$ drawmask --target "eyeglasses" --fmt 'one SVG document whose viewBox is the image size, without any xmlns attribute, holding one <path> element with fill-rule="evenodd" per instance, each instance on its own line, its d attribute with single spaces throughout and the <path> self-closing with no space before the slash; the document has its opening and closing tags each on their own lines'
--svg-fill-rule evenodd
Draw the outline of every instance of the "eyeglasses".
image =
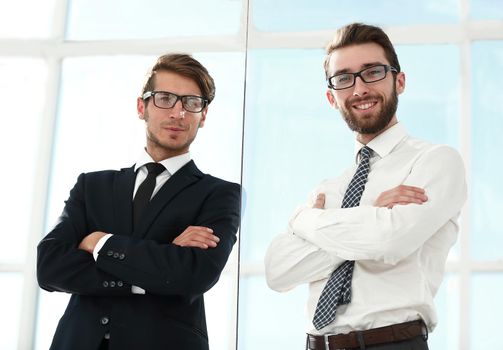
<svg viewBox="0 0 503 350">
<path fill-rule="evenodd" d="M 332 89 L 337 90 L 346 89 L 355 85 L 356 77 L 360 77 L 365 83 L 371 83 L 379 81 L 385 79 L 388 71 L 398 73 L 397 69 L 388 65 L 376 65 L 371 67 L 367 68 L 355 73 L 343 73 L 337 74 L 333 76 L 328 79 L 328 87 Z"/>
<path fill-rule="evenodd" d="M 202 111 L 208 104 L 208 100 L 204 99 L 205 98 L 199 96 L 189 95 L 180 96 L 170 92 L 164 91 L 146 91 L 142 97 L 144 101 L 151 97 L 153 98 L 153 102 L 156 107 L 163 109 L 169 109 L 173 108 L 178 101 L 181 100 L 183 109 L 189 112 L 194 113 L 198 113 Z"/>
</svg>

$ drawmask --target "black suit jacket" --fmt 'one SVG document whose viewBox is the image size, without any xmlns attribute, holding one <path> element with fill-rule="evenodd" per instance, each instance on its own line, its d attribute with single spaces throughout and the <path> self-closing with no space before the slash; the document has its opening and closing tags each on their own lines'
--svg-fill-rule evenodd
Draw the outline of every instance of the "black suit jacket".
<svg viewBox="0 0 503 350">
<path fill-rule="evenodd" d="M 110 349 L 208 349 L 208 343 L 203 294 L 217 282 L 235 242 L 240 218 L 240 186 L 202 173 L 191 161 L 174 174 L 163 186 L 147 206 L 136 231 L 132 230 L 132 198 L 136 174 L 133 167 L 115 171 L 105 171 L 81 174 L 66 203 L 64 211 L 55 227 L 38 245 L 37 276 L 39 284 L 45 290 L 72 293 L 71 299 L 55 333 L 51 349 L 96 350 L 105 334 L 110 333 Z M 175 246 L 171 242 L 190 225 L 211 227 L 220 240 L 216 248 L 202 249 Z M 113 234 L 100 251 L 96 262 L 89 253 L 77 248 L 83 238 L 93 231 L 105 231 Z M 132 284 L 147 290 L 145 295 L 131 294 Z"/>
</svg>

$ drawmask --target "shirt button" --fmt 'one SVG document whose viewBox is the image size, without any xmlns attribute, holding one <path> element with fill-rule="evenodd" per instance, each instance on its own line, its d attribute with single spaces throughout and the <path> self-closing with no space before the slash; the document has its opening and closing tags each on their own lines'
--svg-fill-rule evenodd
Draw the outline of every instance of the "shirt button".
<svg viewBox="0 0 503 350">
<path fill-rule="evenodd" d="M 108 324 L 109 322 L 109 318 L 107 317 L 102 317 L 101 320 L 101 324 L 104 325 Z"/>
<path fill-rule="evenodd" d="M 118 287 L 122 287 L 123 286 L 123 282 L 122 281 L 118 281 L 117 284 Z"/>
<path fill-rule="evenodd" d="M 112 287 L 112 288 L 116 286 L 116 285 L 115 281 L 111 281 L 110 283 L 110 287 Z"/>
<path fill-rule="evenodd" d="M 113 255 L 113 251 L 112 250 L 108 250 L 107 252 L 107 256 L 112 256 Z"/>
<path fill-rule="evenodd" d="M 107 288 L 109 285 L 108 281 L 105 281 L 102 283 L 103 287 Z"/>
<path fill-rule="evenodd" d="M 120 257 L 119 256 L 119 253 L 115 252 L 114 254 L 113 252 L 113 257 L 116 258 Z"/>
<path fill-rule="evenodd" d="M 125 254 L 123 253 L 122 253 L 119 255 L 119 259 L 122 260 L 126 259 L 125 258 Z"/>
</svg>

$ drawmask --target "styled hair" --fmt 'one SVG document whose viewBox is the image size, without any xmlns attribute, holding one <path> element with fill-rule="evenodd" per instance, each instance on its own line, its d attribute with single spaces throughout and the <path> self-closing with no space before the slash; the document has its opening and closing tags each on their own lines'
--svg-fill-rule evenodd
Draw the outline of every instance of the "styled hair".
<svg viewBox="0 0 503 350">
<path fill-rule="evenodd" d="M 157 72 L 162 71 L 167 71 L 176 73 L 193 80 L 197 83 L 203 97 L 208 100 L 208 104 L 215 98 L 215 86 L 214 81 L 205 67 L 190 55 L 189 54 L 166 54 L 159 57 L 156 62 L 147 75 L 146 81 L 142 90 L 142 95 L 148 91 L 153 91 L 155 88 L 155 77 Z"/>
<path fill-rule="evenodd" d="M 393 46 L 387 34 L 380 27 L 359 23 L 353 23 L 338 29 L 333 39 L 328 45 L 326 49 L 326 56 L 324 62 L 324 66 L 326 78 L 328 79 L 330 73 L 328 72 L 331 55 L 335 50 L 346 47 L 359 44 L 373 43 L 377 44 L 383 48 L 386 58 L 392 67 L 396 68 L 399 73 L 401 70 L 397 55 Z"/>
</svg>

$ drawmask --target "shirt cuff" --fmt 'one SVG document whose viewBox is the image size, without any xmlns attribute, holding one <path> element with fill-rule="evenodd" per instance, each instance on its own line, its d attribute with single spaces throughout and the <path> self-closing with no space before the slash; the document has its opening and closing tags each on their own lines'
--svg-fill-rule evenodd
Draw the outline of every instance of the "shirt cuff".
<svg viewBox="0 0 503 350">
<path fill-rule="evenodd" d="M 97 243 L 93 251 L 93 256 L 95 261 L 97 261 L 98 255 L 99 252 L 108 239 L 113 235 L 109 233 L 107 234 L 101 238 L 100 239 Z"/>
</svg>

